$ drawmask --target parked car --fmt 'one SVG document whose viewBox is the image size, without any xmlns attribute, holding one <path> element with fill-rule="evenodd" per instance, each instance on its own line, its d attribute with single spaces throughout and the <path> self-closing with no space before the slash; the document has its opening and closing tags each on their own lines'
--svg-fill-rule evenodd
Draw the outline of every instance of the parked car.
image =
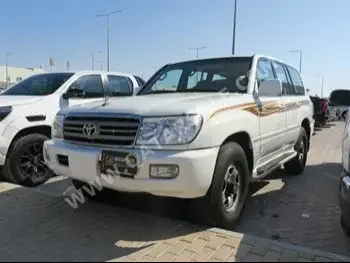
<svg viewBox="0 0 350 263">
<path fill-rule="evenodd" d="M 329 100 L 329 106 L 335 109 L 338 118 L 344 120 L 346 119 L 348 110 L 350 106 L 350 90 L 339 89 L 337 90 L 333 90 L 330 95 Z"/>
<path fill-rule="evenodd" d="M 325 99 L 314 96 L 310 96 L 310 98 L 313 104 L 314 108 L 314 113 L 315 125 L 318 126 L 323 125 L 327 122 L 329 118 L 328 101 Z"/>
<path fill-rule="evenodd" d="M 68 107 L 90 102 L 94 102 L 102 105 L 107 95 L 112 97 L 129 96 L 135 95 L 138 91 L 140 86 L 139 82 L 133 75 L 121 73 L 88 71 L 84 72 L 43 73 L 31 76 L 14 85 L 3 92 L 0 96 L 0 132 L 1 136 L 0 145 L 0 165 L 2 166 L 4 176 L 9 182 L 29 186 L 34 186 L 43 183 L 54 174 L 49 170 L 44 163 L 42 152 L 43 142 L 51 137 L 51 126 L 55 116 L 58 111 Z"/>
<path fill-rule="evenodd" d="M 339 193 L 339 197 L 341 212 L 341 225 L 346 235 L 350 238 L 350 123 L 349 118 L 347 118 L 345 127 L 343 132 L 342 141 L 342 168 L 343 166 L 340 182 Z"/>
<path fill-rule="evenodd" d="M 261 55 L 205 59 L 165 65 L 147 81 L 137 96 L 110 101 L 104 107 L 96 103 L 86 104 L 79 108 L 62 109 L 56 116 L 52 130 L 52 139 L 44 142 L 44 156 L 46 164 L 57 174 L 72 177 L 75 187 L 87 196 L 95 196 L 89 189 L 107 188 L 118 191 L 133 192 L 144 192 L 155 195 L 189 199 L 193 199 L 199 220 L 209 225 L 232 229 L 237 225 L 248 196 L 250 182 L 261 179 L 276 169 L 284 166 L 286 172 L 297 176 L 303 173 L 307 159 L 311 135 L 314 129 L 312 102 L 306 93 L 301 77 L 296 69 L 276 59 Z"/>
</svg>

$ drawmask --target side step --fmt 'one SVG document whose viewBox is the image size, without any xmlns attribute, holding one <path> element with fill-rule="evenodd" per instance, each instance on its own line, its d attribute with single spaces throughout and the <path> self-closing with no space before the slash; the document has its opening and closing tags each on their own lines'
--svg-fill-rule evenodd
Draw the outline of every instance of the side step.
<svg viewBox="0 0 350 263">
<path fill-rule="evenodd" d="M 277 169 L 282 168 L 282 165 L 287 162 L 294 158 L 297 154 L 294 150 L 293 152 L 291 152 L 283 154 L 277 158 L 270 161 L 256 168 L 255 172 L 253 172 L 253 180 L 261 179 L 262 178 L 273 172 L 273 171 Z"/>
</svg>

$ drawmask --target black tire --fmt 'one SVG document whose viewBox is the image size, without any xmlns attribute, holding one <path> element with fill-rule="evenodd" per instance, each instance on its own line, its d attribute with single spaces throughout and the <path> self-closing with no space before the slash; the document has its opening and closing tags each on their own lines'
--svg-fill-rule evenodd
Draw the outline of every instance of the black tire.
<svg viewBox="0 0 350 263">
<path fill-rule="evenodd" d="M 250 177 L 249 174 L 249 169 L 247 159 L 244 151 L 240 145 L 235 142 L 229 142 L 220 147 L 211 185 L 205 197 L 200 200 L 198 205 L 196 203 L 197 216 L 199 222 L 210 226 L 217 227 L 233 230 L 237 225 L 244 209 L 245 204 L 248 197 Z M 224 197 L 223 191 L 224 192 L 226 173 L 233 165 L 237 172 L 238 170 L 238 176 L 240 185 L 235 188 L 241 193 L 235 197 L 237 198 L 234 203 L 235 205 L 229 211 L 225 208 Z"/>
<path fill-rule="evenodd" d="M 30 134 L 23 137 L 17 139 L 10 148 L 6 158 L 5 164 L 3 167 L 3 173 L 6 180 L 11 183 L 18 184 L 23 186 L 32 187 L 45 183 L 49 179 L 54 176 L 54 173 L 44 164 L 43 153 L 42 149 L 44 141 L 48 140 L 50 138 L 42 134 Z M 36 155 L 33 149 L 38 150 Z M 30 163 L 26 167 L 25 163 Z M 32 175 L 30 175 L 30 171 L 33 171 Z M 28 170 L 27 174 L 25 170 Z"/>
<path fill-rule="evenodd" d="M 97 201 L 102 201 L 107 193 L 108 192 L 104 189 L 101 190 L 101 191 L 95 187 L 85 182 L 80 181 L 75 179 L 73 179 L 72 182 L 73 186 L 78 190 L 81 190 L 84 196 L 85 197 L 90 200 Z M 92 196 L 91 193 L 94 193 Z M 85 190 L 88 189 L 88 191 Z"/>
<path fill-rule="evenodd" d="M 294 147 L 297 154 L 293 159 L 288 162 L 284 164 L 285 172 L 295 175 L 299 175 L 302 174 L 305 168 L 307 159 L 309 141 L 305 130 L 304 127 L 301 127 L 298 140 L 297 141 Z"/>
<path fill-rule="evenodd" d="M 350 227 L 346 222 L 344 219 L 343 213 L 342 215 L 341 213 L 340 223 L 342 228 L 344 232 L 347 237 L 350 237 Z"/>
</svg>

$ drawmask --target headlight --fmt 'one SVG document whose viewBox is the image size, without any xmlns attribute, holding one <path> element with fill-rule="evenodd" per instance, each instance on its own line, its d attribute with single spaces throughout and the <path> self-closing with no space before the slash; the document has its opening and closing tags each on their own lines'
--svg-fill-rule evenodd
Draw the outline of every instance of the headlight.
<svg viewBox="0 0 350 263">
<path fill-rule="evenodd" d="M 51 134 L 53 138 L 59 138 L 59 139 L 63 138 L 63 125 L 65 117 L 66 116 L 62 115 L 57 114 L 55 117 L 54 121 L 52 125 Z"/>
<path fill-rule="evenodd" d="M 5 107 L 0 107 L 0 121 L 2 121 L 11 113 L 13 109 L 12 106 L 7 106 Z"/>
<path fill-rule="evenodd" d="M 192 141 L 197 135 L 201 128 L 203 120 L 201 115 L 187 115 L 185 116 L 168 117 L 154 118 L 144 118 L 142 122 L 137 140 L 137 145 L 173 145 L 186 144 Z"/>
</svg>

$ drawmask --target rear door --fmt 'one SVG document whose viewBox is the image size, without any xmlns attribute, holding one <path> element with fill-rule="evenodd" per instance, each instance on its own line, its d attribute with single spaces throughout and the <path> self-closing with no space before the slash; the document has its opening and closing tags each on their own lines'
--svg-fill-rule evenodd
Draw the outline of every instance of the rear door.
<svg viewBox="0 0 350 263">
<path fill-rule="evenodd" d="M 121 97 L 132 96 L 134 93 L 134 89 L 138 87 L 138 85 L 135 85 L 132 80 L 128 77 L 126 76 L 122 76 L 109 73 L 108 72 L 106 76 L 107 86 L 107 91 L 109 95 L 109 96 L 116 97 Z"/>
<path fill-rule="evenodd" d="M 277 61 L 272 61 L 273 66 L 276 76 L 276 78 L 282 82 L 282 94 L 280 102 L 281 102 L 281 106 L 280 111 L 285 113 L 285 123 L 286 127 L 285 132 L 284 142 L 283 146 L 288 147 L 293 142 L 290 138 L 290 128 L 294 128 L 292 124 L 296 122 L 294 111 L 297 109 L 294 105 L 295 101 L 295 95 L 293 87 L 287 70 L 284 64 Z"/>
<path fill-rule="evenodd" d="M 301 126 L 304 116 L 309 116 L 312 118 L 312 114 L 310 114 L 310 107 L 312 107 L 310 99 L 306 92 L 302 79 L 298 71 L 294 68 L 290 66 L 284 66 L 287 72 L 290 80 L 293 94 L 291 94 L 287 106 L 288 109 L 287 114 L 287 120 L 288 134 L 289 142 L 294 145 L 299 136 Z"/>
</svg>

